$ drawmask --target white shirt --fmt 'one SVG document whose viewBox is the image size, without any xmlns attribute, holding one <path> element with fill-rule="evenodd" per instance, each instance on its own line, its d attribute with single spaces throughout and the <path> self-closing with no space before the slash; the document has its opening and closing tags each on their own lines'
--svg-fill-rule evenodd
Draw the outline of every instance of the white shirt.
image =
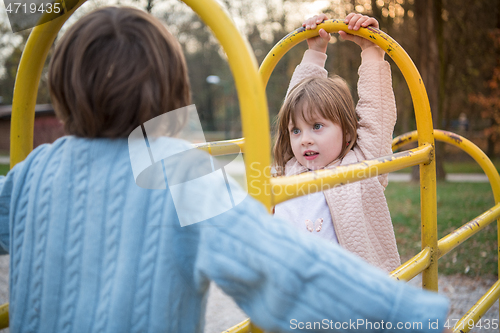
<svg viewBox="0 0 500 333">
<path fill-rule="evenodd" d="M 275 206 L 275 216 L 290 223 L 301 232 L 307 234 L 316 235 L 330 242 L 338 242 L 332 221 L 331 214 L 324 195 L 323 192 L 318 192 L 288 200 Z"/>
</svg>

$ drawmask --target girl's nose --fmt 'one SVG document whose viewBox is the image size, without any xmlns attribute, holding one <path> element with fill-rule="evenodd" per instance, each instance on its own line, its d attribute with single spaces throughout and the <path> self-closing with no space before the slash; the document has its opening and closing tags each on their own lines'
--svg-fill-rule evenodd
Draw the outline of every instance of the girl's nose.
<svg viewBox="0 0 500 333">
<path fill-rule="evenodd" d="M 301 144 L 304 145 L 310 145 L 314 143 L 314 142 L 311 136 L 307 133 L 303 133 L 302 137 L 301 138 Z"/>
</svg>

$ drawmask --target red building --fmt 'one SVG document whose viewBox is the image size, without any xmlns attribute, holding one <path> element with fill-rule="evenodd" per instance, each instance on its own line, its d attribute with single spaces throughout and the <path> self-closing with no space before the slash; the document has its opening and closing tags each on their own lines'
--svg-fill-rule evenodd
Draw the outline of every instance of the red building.
<svg viewBox="0 0 500 333">
<path fill-rule="evenodd" d="M 64 129 L 62 125 L 55 115 L 52 105 L 48 104 L 43 104 L 39 105 L 36 105 L 35 110 L 34 135 L 34 148 L 43 143 L 52 143 L 58 138 L 64 135 Z M 0 153 L 9 155 L 10 145 L 11 107 L 12 105 L 0 106 Z"/>
</svg>

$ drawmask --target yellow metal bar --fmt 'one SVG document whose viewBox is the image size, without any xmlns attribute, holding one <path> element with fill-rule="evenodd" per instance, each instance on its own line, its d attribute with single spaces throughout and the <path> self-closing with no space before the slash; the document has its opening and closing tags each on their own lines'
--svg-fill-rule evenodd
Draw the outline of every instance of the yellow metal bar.
<svg viewBox="0 0 500 333">
<path fill-rule="evenodd" d="M 430 265 L 430 249 L 426 248 L 406 262 L 390 273 L 390 275 L 398 280 L 408 281 L 412 279 L 419 274 Z"/>
<path fill-rule="evenodd" d="M 418 140 L 418 135 L 417 131 L 413 131 L 398 136 L 398 137 L 394 138 L 392 142 L 392 150 L 394 151 L 398 150 L 405 145 L 410 143 L 415 142 Z M 435 128 L 434 132 L 435 136 L 438 130 L 436 130 Z"/>
<path fill-rule="evenodd" d="M 232 327 L 227 330 L 222 332 L 223 333 L 263 333 L 265 332 L 251 323 L 250 319 L 247 319 L 242 322 Z"/>
<path fill-rule="evenodd" d="M 246 320 L 226 330 L 221 333 L 251 333 L 251 324 L 250 319 L 246 319 Z"/>
<path fill-rule="evenodd" d="M 229 140 L 198 144 L 193 145 L 199 149 L 203 150 L 207 152 L 213 156 L 217 156 L 241 153 L 244 153 L 245 140 L 243 138 L 239 139 Z"/>
<path fill-rule="evenodd" d="M 4 303 L 6 304 L 0 305 L 0 329 L 3 329 L 9 327 L 9 314 L 8 309 L 9 311 L 9 303 Z"/>
<path fill-rule="evenodd" d="M 263 330 L 256 326 L 252 323 L 251 322 L 250 328 L 250 332 L 253 333 L 264 333 L 264 330 Z"/>
<path fill-rule="evenodd" d="M 453 332 L 459 333 L 464 333 L 469 332 L 480 319 L 482 315 L 487 311 L 500 296 L 500 280 L 495 283 L 475 305 L 455 324 L 453 328 Z"/>
<path fill-rule="evenodd" d="M 245 165 L 248 173 L 247 180 L 252 179 L 252 186 L 248 183 L 248 193 L 261 202 L 270 210 L 271 209 L 270 180 L 271 175 L 269 167 L 271 163 L 270 152 L 271 151 L 269 118 L 265 90 L 259 75 L 255 57 L 248 43 L 239 33 L 229 16 L 215 0 L 183 0 L 186 4 L 192 8 L 211 29 L 223 48 L 227 55 L 228 61 L 234 77 L 240 105 L 243 132 L 245 139 Z"/>
<path fill-rule="evenodd" d="M 438 245 L 440 258 L 452 250 L 456 247 L 491 223 L 500 216 L 500 203 L 499 203 L 484 213 L 469 222 L 465 224 L 448 235 L 439 240 Z"/>
<path fill-rule="evenodd" d="M 273 205 L 280 203 L 292 198 L 311 193 L 325 190 L 349 182 L 353 182 L 398 170 L 414 165 L 428 161 L 432 153 L 433 149 L 430 145 L 425 145 L 408 151 L 397 153 L 392 155 L 345 166 L 338 167 L 330 170 L 320 170 L 287 177 L 279 177 L 271 179 L 273 195 Z"/>
<path fill-rule="evenodd" d="M 422 272 L 422 287 L 429 290 L 438 291 L 438 249 L 437 242 L 438 238 L 437 229 L 437 207 L 436 184 L 436 178 L 435 161 L 432 157 L 430 164 L 420 164 L 420 181 L 421 203 L 421 236 L 422 248 L 430 248 L 431 254 L 430 263 L 428 268 Z M 434 148 L 432 152 L 434 154 Z"/>
<path fill-rule="evenodd" d="M 14 92 L 12 107 L 10 146 L 10 166 L 11 168 L 26 158 L 33 148 L 34 114 L 39 83 L 43 67 L 45 63 L 48 52 L 61 27 L 77 8 L 83 4 L 86 0 L 81 0 L 68 12 L 62 16 L 44 24 L 37 26 L 32 30 L 21 57 L 15 81 Z"/>
</svg>

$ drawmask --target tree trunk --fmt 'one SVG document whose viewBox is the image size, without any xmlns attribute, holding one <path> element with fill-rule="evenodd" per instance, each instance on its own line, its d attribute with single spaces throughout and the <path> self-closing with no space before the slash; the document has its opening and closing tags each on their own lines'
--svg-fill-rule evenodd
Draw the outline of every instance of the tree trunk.
<svg viewBox="0 0 500 333">
<path fill-rule="evenodd" d="M 415 2 L 415 16 L 418 28 L 418 42 L 420 54 L 418 58 L 419 70 L 425 85 L 429 100 L 434 128 L 440 128 L 442 120 L 442 110 L 443 105 L 440 99 L 444 97 L 444 91 L 440 85 L 441 78 L 440 63 L 441 59 L 440 54 L 443 48 L 443 38 L 441 16 L 441 0 L 420 0 Z M 435 154 L 437 179 L 445 179 L 445 173 L 442 162 L 444 150 L 442 145 L 436 145 L 436 150 Z M 413 170 L 412 175 L 412 180 L 418 180 L 419 173 Z"/>
<path fill-rule="evenodd" d="M 493 135 L 488 135 L 487 138 L 487 148 L 486 155 L 491 159 L 495 158 L 495 140 L 493 139 Z"/>
</svg>

